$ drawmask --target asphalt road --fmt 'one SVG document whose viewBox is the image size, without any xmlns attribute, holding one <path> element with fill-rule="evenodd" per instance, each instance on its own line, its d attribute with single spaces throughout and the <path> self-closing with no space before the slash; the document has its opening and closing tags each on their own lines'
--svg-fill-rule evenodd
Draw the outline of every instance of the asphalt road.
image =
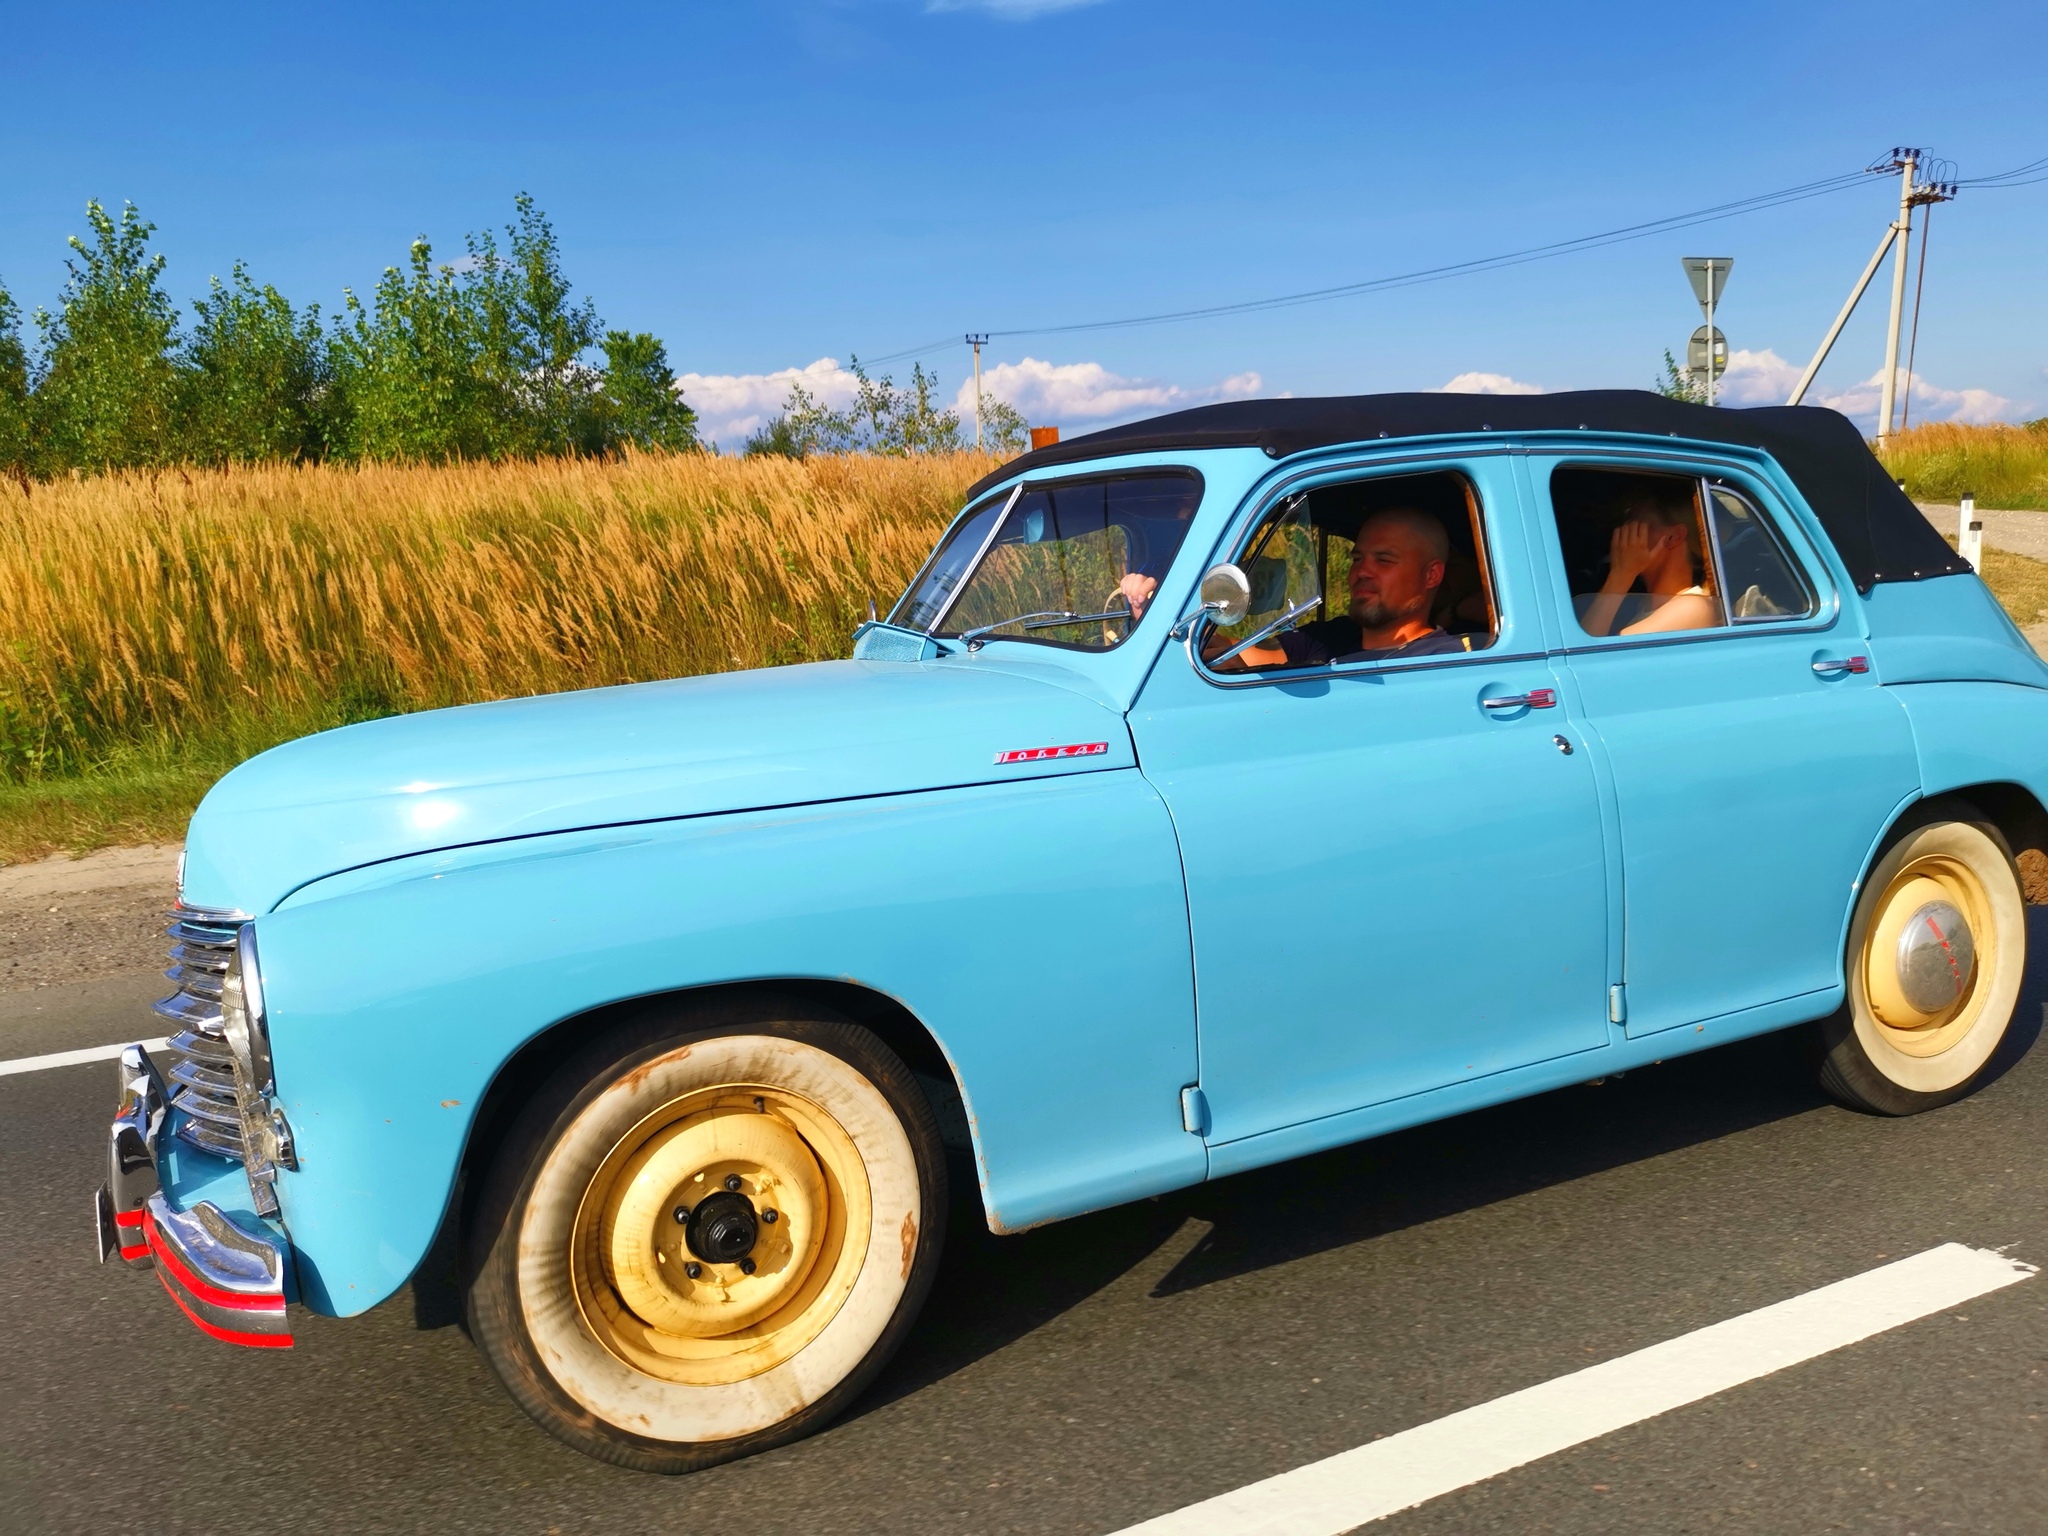
<svg viewBox="0 0 2048 1536">
<path fill-rule="evenodd" d="M 1862 1118 L 1818 1099 L 1792 1038 L 1776 1036 L 1012 1238 L 992 1239 L 961 1222 L 933 1302 L 907 1348 L 852 1414 L 812 1441 L 686 1479 L 661 1480 L 592 1464 L 545 1437 L 510 1404 L 439 1301 L 408 1292 L 350 1323 L 299 1315 L 299 1348 L 262 1354 L 214 1343 L 180 1319 L 149 1275 L 94 1264 L 89 1214 L 114 1076 L 105 1062 L 0 1078 L 0 1530 L 948 1533 L 1108 1533 L 1145 1518 L 1951 1240 L 2048 1265 L 2048 1048 L 2008 1051 L 1998 1080 L 1957 1107 L 1907 1121 Z M 2048 1274 L 1463 1490 L 1370 1527 L 1391 1534 L 2048 1531 Z M 151 1033 L 137 1005 L 152 989 L 140 950 L 91 979 L 0 993 L 0 1056 Z M 2048 909 L 2035 912 L 2036 966 L 2015 1046 L 2031 1044 L 2048 1001 Z"/>
</svg>

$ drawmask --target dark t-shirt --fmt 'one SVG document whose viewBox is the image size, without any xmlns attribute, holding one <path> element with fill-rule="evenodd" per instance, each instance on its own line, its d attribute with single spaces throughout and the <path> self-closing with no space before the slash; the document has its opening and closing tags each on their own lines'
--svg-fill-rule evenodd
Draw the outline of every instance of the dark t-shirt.
<svg viewBox="0 0 2048 1536">
<path fill-rule="evenodd" d="M 1401 646 L 1361 649 L 1362 632 L 1358 621 L 1346 615 L 1301 626 L 1276 638 L 1290 668 L 1323 665 L 1334 661 L 1355 662 L 1462 652 L 1472 650 L 1471 637 L 1451 635 L 1438 627 Z"/>
</svg>

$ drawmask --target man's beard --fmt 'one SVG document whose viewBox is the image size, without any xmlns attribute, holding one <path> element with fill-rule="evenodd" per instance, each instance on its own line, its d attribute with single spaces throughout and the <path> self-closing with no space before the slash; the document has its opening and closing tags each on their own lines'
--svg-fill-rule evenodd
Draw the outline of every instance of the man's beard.
<svg viewBox="0 0 2048 1536">
<path fill-rule="evenodd" d="M 1363 598 L 1353 597 L 1350 615 L 1365 629 L 1378 630 L 1427 613 L 1427 598 L 1421 599 L 1410 605 L 1406 610 L 1398 609 L 1380 597 Z"/>
</svg>

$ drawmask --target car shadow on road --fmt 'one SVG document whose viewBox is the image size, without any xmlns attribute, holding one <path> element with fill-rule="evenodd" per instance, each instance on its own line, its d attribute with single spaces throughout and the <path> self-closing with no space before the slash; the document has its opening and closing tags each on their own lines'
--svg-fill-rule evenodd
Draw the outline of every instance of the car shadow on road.
<svg viewBox="0 0 2048 1536">
<path fill-rule="evenodd" d="M 1209 1227 L 1148 1289 L 1149 1296 L 1167 1297 L 1719 1139 L 1833 1105 L 1816 1085 L 1807 1030 L 1795 1029 L 1735 1043 L 1618 1076 L 1467 1114 L 1011 1237 L 987 1234 L 972 1199 L 956 1199 L 948 1253 L 922 1322 L 856 1415 L 909 1395 L 1030 1334 L 1158 1255 L 1194 1219 Z M 1994 1083 L 2027 1056 L 2048 1021 L 2048 907 L 2031 907 L 2029 915 L 2030 963 L 2011 1029 L 1985 1080 Z"/>
</svg>

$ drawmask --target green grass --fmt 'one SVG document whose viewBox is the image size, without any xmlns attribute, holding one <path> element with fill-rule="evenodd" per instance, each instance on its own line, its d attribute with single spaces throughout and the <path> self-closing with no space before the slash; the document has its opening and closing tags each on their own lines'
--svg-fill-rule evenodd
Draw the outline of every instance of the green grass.
<svg viewBox="0 0 2048 1536">
<path fill-rule="evenodd" d="M 1988 509 L 2048 510 L 2048 418 L 2023 426 L 1970 426 L 1946 423 L 1917 427 L 1898 435 L 1882 454 L 1883 461 L 1916 500 L 1955 504 L 1964 493 L 1973 493 L 1979 506 Z"/>
</svg>

